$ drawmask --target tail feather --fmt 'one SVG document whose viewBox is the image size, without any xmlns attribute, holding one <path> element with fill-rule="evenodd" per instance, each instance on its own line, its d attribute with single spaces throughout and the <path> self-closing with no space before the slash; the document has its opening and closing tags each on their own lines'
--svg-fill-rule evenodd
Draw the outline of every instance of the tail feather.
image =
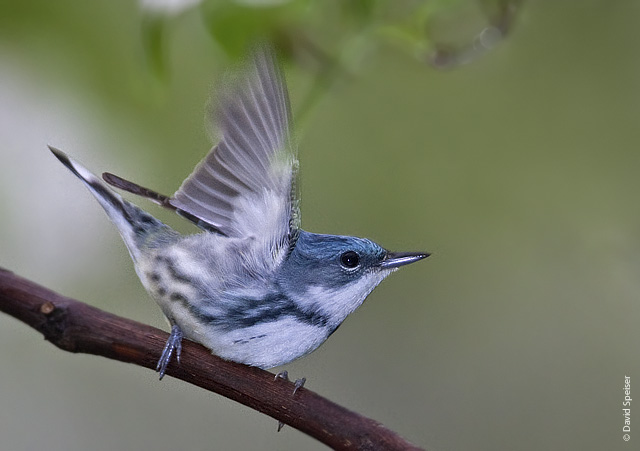
<svg viewBox="0 0 640 451">
<path fill-rule="evenodd" d="M 176 207 L 171 204 L 171 198 L 127 180 L 114 174 L 105 171 L 102 175 L 103 180 L 109 184 L 117 188 L 148 199 L 165 208 L 175 211 Z"/>
<path fill-rule="evenodd" d="M 224 235 L 218 228 L 199 218 L 183 210 L 179 209 L 172 204 L 172 198 L 147 188 L 141 186 L 109 172 L 104 172 L 102 175 L 104 181 L 117 188 L 148 199 L 165 208 L 174 211 L 181 216 L 190 221 L 200 228 L 213 233 Z"/>
<path fill-rule="evenodd" d="M 139 259 L 142 246 L 148 245 L 150 233 L 163 229 L 170 230 L 167 226 L 139 208 L 125 200 L 86 168 L 63 152 L 49 145 L 51 151 L 57 159 L 82 181 L 104 209 L 111 220 L 117 227 L 134 261 Z"/>
</svg>

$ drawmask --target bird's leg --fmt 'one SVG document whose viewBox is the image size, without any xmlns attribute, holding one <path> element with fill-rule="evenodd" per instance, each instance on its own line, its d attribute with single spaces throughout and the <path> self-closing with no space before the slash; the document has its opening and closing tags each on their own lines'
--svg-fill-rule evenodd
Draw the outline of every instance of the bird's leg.
<svg viewBox="0 0 640 451">
<path fill-rule="evenodd" d="M 294 383 L 294 389 L 292 395 L 295 395 L 298 389 L 303 387 L 306 381 L 306 377 L 300 379 L 296 379 Z M 281 379 L 288 381 L 290 381 L 287 370 L 281 371 L 283 372 L 278 372 L 275 376 L 274 380 Z M 285 425 L 282 421 L 278 421 L 278 427 L 277 431 L 279 432 Z"/>
<path fill-rule="evenodd" d="M 159 372 L 159 379 L 161 380 L 164 376 L 168 365 L 175 351 L 177 363 L 180 363 L 181 349 L 182 351 L 181 343 L 183 336 L 182 331 L 179 326 L 174 324 L 171 329 L 171 332 L 156 367 L 156 371 Z"/>
</svg>

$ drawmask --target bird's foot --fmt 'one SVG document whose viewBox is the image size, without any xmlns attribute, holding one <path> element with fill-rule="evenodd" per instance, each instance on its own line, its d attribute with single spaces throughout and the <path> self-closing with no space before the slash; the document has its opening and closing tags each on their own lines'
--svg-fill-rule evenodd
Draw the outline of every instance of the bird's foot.
<svg viewBox="0 0 640 451">
<path fill-rule="evenodd" d="M 183 338 L 183 334 L 179 326 L 173 324 L 170 335 L 166 343 L 160 358 L 155 369 L 159 374 L 160 381 L 164 376 L 168 365 L 175 351 L 177 363 L 180 363 L 180 360 L 182 348 L 181 343 Z"/>
<path fill-rule="evenodd" d="M 306 378 L 302 377 L 304 378 L 298 379 L 294 382 L 294 390 L 292 394 L 294 396 L 298 389 L 303 387 L 306 381 Z M 288 381 L 290 381 L 287 370 L 282 371 L 276 374 L 274 380 L 281 379 Z"/>
<path fill-rule="evenodd" d="M 299 389 L 303 387 L 306 381 L 306 377 L 300 379 L 296 379 L 294 383 L 294 389 L 292 395 L 293 397 Z M 288 375 L 288 371 L 285 370 L 281 372 L 278 372 L 275 376 L 274 380 L 281 379 L 288 381 L 290 381 Z M 278 421 L 278 427 L 277 431 L 279 432 L 285 425 L 282 421 Z"/>
</svg>

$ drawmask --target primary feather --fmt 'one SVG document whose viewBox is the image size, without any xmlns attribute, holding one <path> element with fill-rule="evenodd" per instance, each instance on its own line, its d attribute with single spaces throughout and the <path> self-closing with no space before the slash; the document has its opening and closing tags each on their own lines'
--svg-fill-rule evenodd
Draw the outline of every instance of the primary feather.
<svg viewBox="0 0 640 451">
<path fill-rule="evenodd" d="M 253 63 L 240 81 L 233 84 L 230 90 L 221 95 L 216 116 L 222 135 L 220 142 L 215 146 L 176 192 L 170 202 L 180 211 L 190 214 L 211 225 L 228 237 L 247 238 L 259 238 L 267 241 L 274 248 L 285 246 L 297 225 L 294 220 L 298 217 L 297 201 L 293 193 L 297 164 L 294 148 L 290 138 L 290 106 L 284 79 L 272 53 L 269 49 L 262 49 L 253 55 Z"/>
</svg>

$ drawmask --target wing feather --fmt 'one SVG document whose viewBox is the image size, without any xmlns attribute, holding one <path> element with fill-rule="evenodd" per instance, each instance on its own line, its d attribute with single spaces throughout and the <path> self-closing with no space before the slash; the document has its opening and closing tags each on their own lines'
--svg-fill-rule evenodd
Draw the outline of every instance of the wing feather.
<svg viewBox="0 0 640 451">
<path fill-rule="evenodd" d="M 198 219 L 223 234 L 231 237 L 258 238 L 267 246 L 278 247 L 287 243 L 288 238 L 294 235 L 299 214 L 294 189 L 297 164 L 295 149 L 290 138 L 290 105 L 284 80 L 271 49 L 261 47 L 255 52 L 247 75 L 221 96 L 216 117 L 222 132 L 222 139 L 199 164 L 174 195 L 170 202 L 179 212 Z"/>
</svg>

